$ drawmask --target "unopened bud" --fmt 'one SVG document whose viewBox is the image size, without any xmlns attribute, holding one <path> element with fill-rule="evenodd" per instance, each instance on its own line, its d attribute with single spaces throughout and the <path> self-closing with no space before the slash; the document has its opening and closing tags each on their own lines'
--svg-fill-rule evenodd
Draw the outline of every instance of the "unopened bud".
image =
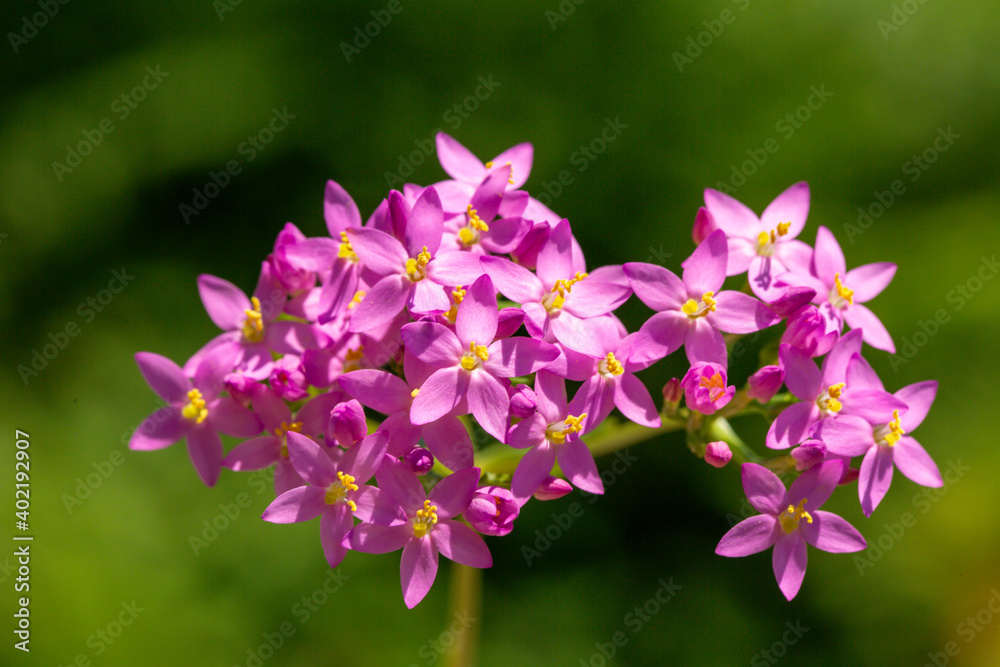
<svg viewBox="0 0 1000 667">
<path fill-rule="evenodd" d="M 784 382 L 784 372 L 778 365 L 769 365 L 761 368 L 748 378 L 748 388 L 746 395 L 750 398 L 756 399 L 762 403 L 766 403 L 772 399 Z"/>
<path fill-rule="evenodd" d="M 562 479 L 551 476 L 548 476 L 536 490 L 534 494 L 535 498 L 541 501 L 559 499 L 572 491 L 572 487 L 569 483 Z"/>
<path fill-rule="evenodd" d="M 713 216 L 705 207 L 700 207 L 696 215 L 692 231 L 692 237 L 696 245 L 701 244 L 710 234 L 718 229 Z"/>
<path fill-rule="evenodd" d="M 825 444 L 818 440 L 811 439 L 805 441 L 798 446 L 791 450 L 790 456 L 795 460 L 795 467 L 797 471 L 801 472 L 809 469 L 821 463 L 825 460 L 826 452 Z"/>
<path fill-rule="evenodd" d="M 411 471 L 418 475 L 423 475 L 432 469 L 434 464 L 434 458 L 430 451 L 418 446 L 416 446 L 411 449 L 403 456 L 403 460 L 407 465 Z"/>
<path fill-rule="evenodd" d="M 477 489 L 469 506 L 462 515 L 476 530 L 485 535 L 500 536 L 510 533 L 513 527 L 513 521 L 518 516 L 520 508 L 509 489 L 496 486 L 488 486 Z"/>
<path fill-rule="evenodd" d="M 767 304 L 779 317 L 786 318 L 792 315 L 796 311 L 807 304 L 815 297 L 816 293 L 814 289 L 806 287 L 792 286 L 784 289 L 781 296 Z"/>
<path fill-rule="evenodd" d="M 530 417 L 534 413 L 537 403 L 535 394 L 532 388 L 527 385 L 522 384 L 518 385 L 513 385 L 507 389 L 510 397 L 511 412 L 515 416 L 522 419 Z"/>
<path fill-rule="evenodd" d="M 728 444 L 723 441 L 715 441 L 707 444 L 704 456 L 705 461 L 714 467 L 721 468 L 728 464 L 732 458 L 732 453 Z"/>
<path fill-rule="evenodd" d="M 363 408 L 357 400 L 353 399 L 337 404 L 332 410 L 329 425 L 329 429 L 332 435 L 342 447 L 349 448 L 364 438 L 367 434 L 367 425 Z"/>
</svg>

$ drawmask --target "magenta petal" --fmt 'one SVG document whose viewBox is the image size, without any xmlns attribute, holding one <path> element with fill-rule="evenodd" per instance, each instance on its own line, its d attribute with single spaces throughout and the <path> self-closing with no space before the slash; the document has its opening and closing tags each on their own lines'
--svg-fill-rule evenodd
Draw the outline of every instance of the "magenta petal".
<svg viewBox="0 0 1000 667">
<path fill-rule="evenodd" d="M 443 252 L 435 257 L 427 266 L 427 274 L 430 280 L 451 290 L 457 286 L 470 285 L 483 275 L 484 271 L 480 261 L 481 255 L 468 251 L 455 251 L 451 252 Z"/>
<path fill-rule="evenodd" d="M 510 187 L 514 189 L 520 188 L 527 180 L 530 174 L 533 161 L 533 147 L 531 143 L 525 142 L 509 148 L 492 160 L 495 170 L 509 163 L 511 164 Z"/>
<path fill-rule="evenodd" d="M 451 560 L 472 567 L 483 568 L 492 567 L 492 558 L 488 548 L 482 537 L 471 528 L 456 521 L 445 521 L 437 523 L 431 533 L 434 543 L 440 553 Z"/>
<path fill-rule="evenodd" d="M 449 469 L 453 471 L 471 467 L 474 462 L 474 450 L 471 438 L 465 426 L 457 417 L 447 416 L 427 424 L 422 427 L 422 433 L 426 446 L 439 461 Z"/>
<path fill-rule="evenodd" d="M 548 423 L 542 415 L 537 412 L 534 415 L 526 419 L 521 420 L 510 429 L 507 436 L 507 444 L 517 449 L 523 449 L 536 446 L 545 441 L 545 433 Z"/>
<path fill-rule="evenodd" d="M 903 436 L 894 446 L 893 459 L 896 466 L 902 474 L 915 483 L 926 487 L 939 488 L 943 486 L 943 481 L 938 467 L 922 446 L 913 438 L 909 436 Z"/>
<path fill-rule="evenodd" d="M 432 255 L 436 254 L 440 245 L 443 229 L 443 213 L 440 199 L 433 186 L 426 187 L 411 209 L 407 222 L 405 233 L 405 247 L 411 256 L 415 256 L 425 248 Z"/>
<path fill-rule="evenodd" d="M 484 370 L 498 377 L 518 377 L 528 375 L 544 368 L 559 356 L 559 351 L 554 345 L 535 339 L 523 337 L 499 339 L 489 346 L 488 351 L 489 358 L 483 365 Z"/>
<path fill-rule="evenodd" d="M 321 515 L 320 526 L 320 538 L 323 551 L 329 565 L 334 569 L 343 561 L 348 549 L 341 544 L 345 535 L 353 526 L 352 515 L 347 505 L 339 504 Z"/>
<path fill-rule="evenodd" d="M 129 443 L 129 449 L 140 451 L 150 451 L 164 448 L 177 442 L 184 436 L 191 422 L 183 417 L 178 409 L 172 406 L 168 406 L 157 410 L 144 420 L 131 436 Z"/>
<path fill-rule="evenodd" d="M 479 345 L 489 345 L 494 339 L 498 323 L 498 311 L 496 295 L 492 281 L 488 275 L 483 275 L 471 285 L 458 308 L 455 323 L 457 336 L 464 349 L 465 344 L 472 343 Z"/>
<path fill-rule="evenodd" d="M 290 431 L 286 434 L 289 457 L 293 466 L 303 479 L 316 486 L 327 487 L 338 480 L 336 468 L 326 451 L 310 438 L 294 431 Z"/>
<path fill-rule="evenodd" d="M 484 430 L 503 443 L 505 439 L 510 419 L 510 398 L 505 388 L 497 378 L 491 375 L 483 368 L 472 372 L 468 390 L 468 398 L 471 411 Z"/>
<path fill-rule="evenodd" d="M 824 442 L 829 452 L 834 455 L 852 457 L 864 454 L 874 445 L 873 430 L 871 425 L 861 418 L 848 415 L 843 415 L 821 420 L 814 429 L 811 436 Z"/>
<path fill-rule="evenodd" d="M 813 262 L 815 275 L 827 285 L 833 285 L 835 275 L 839 273 L 842 281 L 846 279 L 846 262 L 840 246 L 832 232 L 824 226 L 820 226 L 817 232 Z"/>
<path fill-rule="evenodd" d="M 467 509 L 475 493 L 480 477 L 480 468 L 471 467 L 454 472 L 440 481 L 431 491 L 428 498 L 437 509 L 438 519 L 443 521 L 459 515 Z"/>
<path fill-rule="evenodd" d="M 685 351 L 690 363 L 705 362 L 716 363 L 727 367 L 727 349 L 724 338 L 719 331 L 703 318 L 699 318 L 693 321 L 693 326 L 689 327 L 685 337 Z"/>
<path fill-rule="evenodd" d="M 453 138 L 443 132 L 439 132 L 436 136 L 436 145 L 439 162 L 446 173 L 453 178 L 460 181 L 471 183 L 479 183 L 483 178 L 486 172 L 486 167 L 476 156 L 463 145 Z"/>
<path fill-rule="evenodd" d="M 387 275 L 380 280 L 368 291 L 358 307 L 353 312 L 350 323 L 350 331 L 354 333 L 369 331 L 392 320 L 404 308 L 409 297 L 412 282 L 405 275 Z"/>
<path fill-rule="evenodd" d="M 715 327 L 724 332 L 741 334 L 752 333 L 776 324 L 780 319 L 772 310 L 759 300 L 743 293 L 728 290 L 720 292 L 715 296 L 716 304 L 716 310 L 708 314 L 706 318 Z"/>
<path fill-rule="evenodd" d="M 915 429 L 922 423 L 935 399 L 938 386 L 938 381 L 930 380 L 909 385 L 894 393 L 895 397 L 907 404 L 908 409 L 901 417 L 900 422 L 903 429 L 908 432 Z"/>
<path fill-rule="evenodd" d="M 459 366 L 453 366 L 436 370 L 424 383 L 419 389 L 419 393 L 411 406 L 410 413 L 412 423 L 416 425 L 423 425 L 437 420 L 444 416 L 457 407 L 467 392 L 470 384 L 470 373 Z"/>
<path fill-rule="evenodd" d="M 634 262 L 624 264 L 623 269 L 636 296 L 646 305 L 656 311 L 679 310 L 688 297 L 687 289 L 681 279 L 664 267 L 652 264 Z"/>
<path fill-rule="evenodd" d="M 536 398 L 537 410 L 548 422 L 558 421 L 565 411 L 567 403 L 567 396 L 565 382 L 563 378 L 547 371 L 539 371 L 535 377 L 534 389 Z"/>
<path fill-rule="evenodd" d="M 890 335 L 878 317 L 866 306 L 856 303 L 845 310 L 844 317 L 849 327 L 853 329 L 863 329 L 863 340 L 875 348 L 895 354 L 896 349 Z"/>
<path fill-rule="evenodd" d="M 544 289 L 538 277 L 528 270 L 503 257 L 480 256 L 479 261 L 484 271 L 489 275 L 495 286 L 504 296 L 519 304 L 536 301 L 541 301 Z"/>
<path fill-rule="evenodd" d="M 358 490 L 350 494 L 350 500 L 355 502 L 357 509 L 354 516 L 366 523 L 388 526 L 394 526 L 407 524 L 408 520 L 404 511 L 395 501 L 391 495 L 378 488 L 362 484 Z"/>
<path fill-rule="evenodd" d="M 831 459 L 811 468 L 798 477 L 791 485 L 786 496 L 788 503 L 797 506 L 803 499 L 807 501 L 803 507 L 808 511 L 818 509 L 827 501 L 841 480 L 847 464 L 839 459 Z"/>
<path fill-rule="evenodd" d="M 870 516 L 887 492 L 891 483 L 893 472 L 893 452 L 889 447 L 873 446 L 864 456 L 860 468 L 858 481 L 859 495 L 863 512 L 866 516 Z"/>
<path fill-rule="evenodd" d="M 797 595 L 803 581 L 807 564 L 807 555 L 806 544 L 799 532 L 794 532 L 783 539 L 778 539 L 775 544 L 772 560 L 773 570 L 780 590 L 789 602 Z"/>
<path fill-rule="evenodd" d="M 431 280 L 421 280 L 413 284 L 408 296 L 407 306 L 410 313 L 414 317 L 424 314 L 446 312 L 451 306 L 451 301 L 448 295 L 448 290 Z"/>
<path fill-rule="evenodd" d="M 203 274 L 198 277 L 198 290 L 203 303 L 212 321 L 221 329 L 228 331 L 240 328 L 247 316 L 245 312 L 251 308 L 251 303 L 245 293 L 229 281 L 207 274 Z"/>
<path fill-rule="evenodd" d="M 557 460 L 568 481 L 581 490 L 594 494 L 604 494 L 604 486 L 591 452 L 582 440 L 577 439 L 566 442 L 556 449 Z"/>
<path fill-rule="evenodd" d="M 511 481 L 511 491 L 519 505 L 523 505 L 534 493 L 550 473 L 556 458 L 555 449 L 546 441 L 528 451 L 518 464 Z"/>
<path fill-rule="evenodd" d="M 192 388 L 191 382 L 185 375 L 182 369 L 173 361 L 163 356 L 148 352 L 140 352 L 135 354 L 135 360 L 143 377 L 156 394 L 168 403 L 187 403 L 187 394 Z"/>
<path fill-rule="evenodd" d="M 263 425 L 259 418 L 255 414 L 232 398 L 223 397 L 209 403 L 209 420 L 215 429 L 227 435 L 242 438 L 247 438 L 256 435 L 262 431 Z"/>
<path fill-rule="evenodd" d="M 771 471 L 758 464 L 750 463 L 744 463 L 741 467 L 741 477 L 744 490 L 748 500 L 753 507 L 761 513 L 776 516 L 786 509 L 782 506 L 785 498 L 785 487 L 777 476 Z"/>
<path fill-rule="evenodd" d="M 619 376 L 614 391 L 614 402 L 616 406 L 627 418 L 634 422 L 647 427 L 656 428 L 661 425 L 659 414 L 648 391 L 643 383 L 635 375 L 627 372 Z"/>
<path fill-rule="evenodd" d="M 382 370 L 361 369 L 340 376 L 337 381 L 346 392 L 363 404 L 385 414 L 392 414 L 409 408 L 412 398 L 410 389 L 402 379 L 395 375 Z"/>
<path fill-rule="evenodd" d="M 489 222 L 489 232 L 481 236 L 480 245 L 490 253 L 506 254 L 516 249 L 525 235 L 531 228 L 532 223 L 524 218 L 516 217 L 510 217 Z"/>
<path fill-rule="evenodd" d="M 626 285 L 614 282 L 594 279 L 587 279 L 576 284 L 567 296 L 563 309 L 581 318 L 590 318 L 609 314 L 626 301 L 631 294 L 631 289 Z"/>
<path fill-rule="evenodd" d="M 493 220 L 496 216 L 510 177 L 510 167 L 504 166 L 495 166 L 487 175 L 477 187 L 471 199 L 470 204 L 482 220 L 488 222 L 492 232 Z"/>
<path fill-rule="evenodd" d="M 413 528 L 409 524 L 396 526 L 385 526 L 367 523 L 362 523 L 355 526 L 345 537 L 344 541 L 351 549 L 365 553 L 376 554 L 385 554 L 403 548 L 413 537 Z"/>
<path fill-rule="evenodd" d="M 387 431 L 380 429 L 365 437 L 345 454 L 337 467 L 343 472 L 354 477 L 356 483 L 361 484 L 367 482 L 376 472 L 382 463 L 388 448 L 389 441 Z"/>
<path fill-rule="evenodd" d="M 803 401 L 813 402 L 820 396 L 824 389 L 822 386 L 823 376 L 820 370 L 813 361 L 811 357 L 796 347 L 786 344 L 780 344 L 779 349 L 780 365 L 785 374 L 785 383 L 791 393 Z"/>
<path fill-rule="evenodd" d="M 692 298 L 699 299 L 705 292 L 718 292 L 725 280 L 728 254 L 728 245 L 725 232 L 720 229 L 710 234 L 682 264 L 683 269 L 682 280 Z"/>
<path fill-rule="evenodd" d="M 671 310 L 654 314 L 641 327 L 637 333 L 630 358 L 636 362 L 655 361 L 663 358 L 672 353 L 683 345 L 688 332 L 691 327 L 691 321 L 689 317 L 678 310 Z"/>
<path fill-rule="evenodd" d="M 277 462 L 280 456 L 281 441 L 275 436 L 270 434 L 254 438 L 241 443 L 228 453 L 222 462 L 222 466 L 238 472 L 258 470 L 265 468 Z"/>
<path fill-rule="evenodd" d="M 407 352 L 412 354 L 425 363 L 438 367 L 455 366 L 466 351 L 459 339 L 449 328 L 441 324 L 426 321 L 411 323 L 403 326 L 401 330 L 401 336 Z"/>
<path fill-rule="evenodd" d="M 354 201 L 344 188 L 334 181 L 328 180 L 326 184 L 324 195 L 324 217 L 330 236 L 339 240 L 339 234 L 350 227 L 361 227 L 361 217 L 357 206 Z"/>
<path fill-rule="evenodd" d="M 214 486 L 219 477 L 223 455 L 223 445 L 217 432 L 209 428 L 199 427 L 190 430 L 187 435 L 187 446 L 190 457 L 195 468 L 203 482 L 210 487 Z"/>
<path fill-rule="evenodd" d="M 813 401 L 795 403 L 787 407 L 779 414 L 771 425 L 766 438 L 766 446 L 772 449 L 785 449 L 799 444 L 808 438 L 810 429 L 816 422 L 819 416 L 818 409 Z"/>
<path fill-rule="evenodd" d="M 310 520 L 320 515 L 327 506 L 324 500 L 326 490 L 320 487 L 303 485 L 285 492 L 276 498 L 265 510 L 261 518 L 266 521 L 274 523 L 292 523 Z"/>
<path fill-rule="evenodd" d="M 766 230 L 776 229 L 779 223 L 791 223 L 783 239 L 795 239 L 804 228 L 809 209 L 810 199 L 810 191 L 807 182 L 798 182 L 785 190 L 769 204 L 761 215 L 760 220 L 762 227 Z"/>
<path fill-rule="evenodd" d="M 562 279 L 567 280 L 574 277 L 573 246 L 573 239 L 569 221 L 563 218 L 552 230 L 548 239 L 539 252 L 536 272 L 543 285 L 554 285 L 556 280 Z"/>
<path fill-rule="evenodd" d="M 843 284 L 853 290 L 853 299 L 855 304 L 864 303 L 872 299 L 882 292 L 892 280 L 897 270 L 897 264 L 886 262 L 881 262 L 863 265 L 846 272 L 841 278 Z"/>
<path fill-rule="evenodd" d="M 399 240 L 389 234 L 375 229 L 365 228 L 347 230 L 346 234 L 353 250 L 364 266 L 379 275 L 386 276 L 400 273 L 404 271 L 408 256 L 402 244 Z"/>
<path fill-rule="evenodd" d="M 747 518 L 731 528 L 722 538 L 716 548 L 715 553 L 720 556 L 733 557 L 742 557 L 763 551 L 774 545 L 777 535 L 778 522 L 775 517 L 767 514 L 762 514 Z"/>
<path fill-rule="evenodd" d="M 404 546 L 400 564 L 401 583 L 404 601 L 407 607 L 412 609 L 426 596 L 434 582 L 438 567 L 438 552 L 435 548 L 431 539 L 420 539 L 414 538 Z"/>
<path fill-rule="evenodd" d="M 718 228 L 727 232 L 731 236 L 747 236 L 755 233 L 761 226 L 758 217 L 748 207 L 729 195 L 708 187 L 704 192 L 704 199 L 706 207 L 711 214 Z"/>
<path fill-rule="evenodd" d="M 867 547 L 867 543 L 860 533 L 844 519 L 837 515 L 821 510 L 811 512 L 812 523 L 799 522 L 799 531 L 808 544 L 827 552 L 834 553 L 847 553 L 859 551 Z"/>
<path fill-rule="evenodd" d="M 402 463 L 394 459 L 386 459 L 375 474 L 380 489 L 391 496 L 408 514 L 412 514 L 423 507 L 426 494 L 419 478 Z"/>
<path fill-rule="evenodd" d="M 887 392 L 876 389 L 862 389 L 854 390 L 849 385 L 844 388 L 841 399 L 844 406 L 840 414 L 860 417 L 874 425 L 884 424 L 892 421 L 894 409 L 904 414 L 907 410 L 907 404 Z"/>
</svg>

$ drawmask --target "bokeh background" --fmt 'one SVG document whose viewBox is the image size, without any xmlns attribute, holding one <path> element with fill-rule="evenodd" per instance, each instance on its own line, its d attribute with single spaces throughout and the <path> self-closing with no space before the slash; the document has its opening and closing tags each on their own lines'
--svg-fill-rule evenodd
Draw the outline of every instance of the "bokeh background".
<svg viewBox="0 0 1000 667">
<path fill-rule="evenodd" d="M 551 195 L 551 208 L 570 219 L 592 266 L 649 260 L 676 270 L 693 248 L 689 232 L 704 189 L 723 184 L 758 213 L 789 184 L 806 179 L 813 190 L 805 241 L 825 224 L 843 244 L 849 267 L 882 260 L 900 265 L 894 282 L 871 304 L 902 350 L 900 357 L 865 348 L 890 391 L 927 378 L 941 381 L 936 404 L 916 435 L 953 481 L 932 497 L 900 475 L 871 520 L 862 517 L 853 487 L 842 490 L 827 506 L 852 521 L 875 547 L 859 560 L 812 551 L 805 585 L 791 604 L 776 589 L 769 554 L 725 560 L 712 552 L 743 499 L 736 469 L 714 470 L 691 455 L 677 433 L 630 448 L 633 459 L 596 502 L 577 495 L 529 507 L 510 536 L 489 541 L 496 565 L 484 575 L 481 665 L 588 665 L 607 664 L 994 665 L 1000 657 L 1000 575 L 997 391 L 1000 67 L 997 3 L 987 0 L 767 4 L 753 0 L 609 3 L 549 0 L 469 4 L 414 2 L 50 2 L 16 0 L 1 9 L 0 85 L 0 314 L 3 497 L 12 536 L 14 430 L 31 435 L 31 654 L 13 649 L 13 545 L 1 549 L 2 664 L 187 665 L 429 665 L 440 661 L 434 641 L 450 643 L 445 560 L 433 591 L 414 611 L 405 610 L 399 590 L 398 557 L 351 554 L 330 580 L 314 522 L 278 527 L 257 519 L 271 497 L 261 481 L 226 471 L 214 490 L 201 486 L 181 444 L 152 454 L 127 451 L 128 435 L 158 404 L 136 369 L 132 354 L 148 349 L 181 362 L 217 332 L 198 301 L 196 275 L 211 272 L 249 290 L 279 228 L 291 220 L 310 236 L 323 235 L 322 193 L 327 178 L 351 191 L 365 216 L 385 197 L 393 174 L 424 185 L 445 178 L 433 155 L 421 152 L 438 129 L 447 131 L 485 160 L 517 142 L 532 141 L 536 156 L 527 190 Z M 196 216 L 181 211 L 231 160 L 241 169 Z M 79 330 L 36 376 L 18 371 L 72 323 Z M 243 143 L 266 128 L 276 111 L 293 116 L 259 151 Z M 643 374 L 654 393 L 683 366 L 673 358 Z M 560 534 L 529 566 L 523 548 L 536 548 L 537 530 Z M 205 522 L 229 525 L 196 554 L 189 538 L 205 534 Z M 736 425 L 759 448 L 766 424 L 750 419 Z M 649 313 L 633 299 L 621 313 L 633 330 Z M 78 163 L 66 149 L 96 136 L 113 125 Z M 662 580 L 682 586 L 667 604 L 652 605 Z M 133 278 L 107 302 L 107 289 L 115 271 Z M 575 502 L 582 511 L 564 531 L 551 528 Z M 612 143 L 596 142 L 608 122 L 619 125 Z M 745 378 L 756 355 L 748 354 L 732 373 Z M 635 606 L 658 610 L 637 628 Z"/>
</svg>

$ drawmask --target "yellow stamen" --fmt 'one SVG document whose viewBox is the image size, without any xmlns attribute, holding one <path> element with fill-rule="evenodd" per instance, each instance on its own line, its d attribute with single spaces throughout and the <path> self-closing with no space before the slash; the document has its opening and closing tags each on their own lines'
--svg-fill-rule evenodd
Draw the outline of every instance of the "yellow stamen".
<svg viewBox="0 0 1000 667">
<path fill-rule="evenodd" d="M 412 398 L 416 398 L 418 396 L 420 389 L 416 388 L 411 391 L 411 396 Z"/>
<path fill-rule="evenodd" d="M 831 302 L 834 302 L 835 306 L 842 308 L 847 304 L 853 305 L 853 297 L 854 291 L 843 285 L 840 278 L 840 274 L 838 272 L 835 276 L 835 285 L 834 290 L 831 291 L 831 298 L 835 290 L 838 299 L 830 298 Z"/>
<path fill-rule="evenodd" d="M 556 281 L 551 289 L 550 294 L 543 302 L 543 306 L 550 312 L 561 309 L 565 301 L 566 294 L 571 293 L 572 287 L 578 282 L 588 277 L 589 274 L 582 272 L 577 272 L 574 278 L 566 280 L 561 279 Z"/>
<path fill-rule="evenodd" d="M 479 216 L 470 203 L 467 207 L 467 214 L 469 218 L 469 227 L 476 230 L 486 232 L 484 231 L 489 231 L 489 227 Z"/>
<path fill-rule="evenodd" d="M 359 345 L 357 349 L 348 348 L 348 349 L 345 355 L 345 361 L 343 369 L 344 373 L 360 369 L 360 362 L 364 357 L 364 345 Z"/>
<path fill-rule="evenodd" d="M 782 222 L 777 225 L 777 230 L 778 236 L 783 236 L 787 234 L 789 229 L 791 225 L 791 222 Z"/>
<path fill-rule="evenodd" d="M 338 251 L 338 257 L 353 262 L 358 262 L 359 258 L 354 252 L 346 232 L 341 232 L 340 234 L 341 242 Z"/>
<path fill-rule="evenodd" d="M 355 478 L 342 472 L 337 472 L 338 481 L 331 484 L 327 489 L 324 500 L 326 504 L 333 505 L 339 502 L 343 502 L 349 506 L 352 512 L 357 511 L 357 507 L 354 501 L 345 499 L 348 492 L 356 491 L 360 488 L 355 483 Z"/>
<path fill-rule="evenodd" d="M 710 291 L 703 294 L 701 298 L 701 305 L 693 299 L 690 299 L 682 305 L 681 310 L 692 319 L 705 316 L 710 312 L 715 312 L 717 303 L 713 298 L 714 292 Z"/>
<path fill-rule="evenodd" d="M 247 316 L 242 328 L 242 335 L 245 340 L 252 343 L 258 343 L 263 340 L 264 332 L 264 326 L 262 318 L 261 307 L 259 299 L 255 296 L 251 298 L 252 308 L 244 311 Z"/>
<path fill-rule="evenodd" d="M 511 163 L 507 162 L 504 166 L 511 166 L 511 171 L 510 176 L 508 182 L 510 185 L 514 184 L 513 169 Z M 490 162 L 486 162 L 484 166 L 488 169 L 493 168 L 494 164 L 491 160 Z"/>
<path fill-rule="evenodd" d="M 831 412 L 839 412 L 842 408 L 842 403 L 838 400 L 841 396 L 845 383 L 839 383 L 830 386 L 826 392 L 820 396 L 818 403 L 821 409 Z"/>
<path fill-rule="evenodd" d="M 461 358 L 461 365 L 463 369 L 470 371 L 478 367 L 483 361 L 487 361 L 489 357 L 487 346 L 477 345 L 474 341 L 470 343 L 470 350 L 469 354 L 465 355 Z"/>
<path fill-rule="evenodd" d="M 201 393 L 198 389 L 191 389 L 187 394 L 189 402 L 182 410 L 182 415 L 188 419 L 195 420 L 197 424 L 201 424 L 208 417 L 208 411 L 204 400 Z"/>
<path fill-rule="evenodd" d="M 563 444 L 568 434 L 576 433 L 582 430 L 582 421 L 587 417 L 587 413 L 583 413 L 578 416 L 569 415 L 563 422 L 564 428 L 556 430 L 556 425 L 550 426 L 546 431 L 546 437 L 555 444 Z"/>
<path fill-rule="evenodd" d="M 899 419 L 899 411 L 894 409 L 893 414 L 894 420 L 888 424 L 883 428 L 888 430 L 881 438 L 887 445 L 891 447 L 895 445 L 905 433 L 901 426 Z"/>
<path fill-rule="evenodd" d="M 800 520 L 804 518 L 810 525 L 814 522 L 811 516 L 803 507 L 807 502 L 807 498 L 803 498 L 797 507 L 790 505 L 779 517 L 782 528 L 786 534 L 789 534 L 798 528 Z"/>
<path fill-rule="evenodd" d="M 360 304 L 367 292 L 359 290 L 355 294 L 351 301 L 347 307 L 349 310 Z"/>
<path fill-rule="evenodd" d="M 431 261 L 432 256 L 428 251 L 426 246 L 424 246 L 422 252 L 418 254 L 416 258 L 411 258 L 406 260 L 406 270 L 411 280 L 415 282 L 422 280 L 426 277 L 426 265 Z"/>
<path fill-rule="evenodd" d="M 431 504 L 429 500 L 424 501 L 423 509 L 417 511 L 413 523 L 413 528 L 414 536 L 418 538 L 424 537 L 427 533 L 438 521 L 438 517 L 436 512 L 437 507 Z"/>
<path fill-rule="evenodd" d="M 709 377 L 702 376 L 699 381 L 700 387 L 709 389 L 709 401 L 716 402 L 724 395 L 726 391 L 725 383 L 720 373 L 717 372 Z"/>
<path fill-rule="evenodd" d="M 303 422 L 294 422 L 290 423 L 283 421 L 279 427 L 274 430 L 274 435 L 280 438 L 281 444 L 280 453 L 283 458 L 288 459 L 289 455 L 287 447 L 287 432 L 291 431 L 292 432 L 301 433 Z"/>
<path fill-rule="evenodd" d="M 610 375 L 618 376 L 624 373 L 624 367 L 616 358 L 614 352 L 608 352 L 605 358 L 600 363 L 598 367 L 599 372 L 606 377 Z"/>
<path fill-rule="evenodd" d="M 758 255 L 763 256 L 771 256 L 774 251 L 774 246 L 779 238 L 788 234 L 791 224 L 790 222 L 782 222 L 777 225 L 776 229 L 769 232 L 763 231 L 759 233 L 757 238 L 758 246 Z"/>
</svg>

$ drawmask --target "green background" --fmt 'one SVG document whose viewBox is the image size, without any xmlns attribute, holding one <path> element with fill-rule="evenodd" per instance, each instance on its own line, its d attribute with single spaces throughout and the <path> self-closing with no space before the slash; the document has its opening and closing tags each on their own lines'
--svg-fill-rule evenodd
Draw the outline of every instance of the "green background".
<svg viewBox="0 0 1000 667">
<path fill-rule="evenodd" d="M 827 505 L 884 546 L 861 573 L 853 557 L 812 551 L 805 583 L 796 600 L 786 603 L 774 582 L 769 555 L 724 559 L 713 551 L 743 499 L 736 469 L 715 470 L 690 455 L 678 433 L 630 448 L 635 460 L 594 504 L 579 496 L 529 505 L 511 536 L 488 540 L 496 565 L 485 573 L 481 629 L 482 665 L 602 665 L 597 646 L 625 632 L 611 664 L 764 664 L 773 645 L 788 665 L 922 664 L 955 641 L 953 664 L 988 665 L 1000 662 L 1000 617 L 973 632 L 961 623 L 986 607 L 999 583 L 1000 548 L 995 351 L 1000 282 L 984 264 L 998 253 L 1000 76 L 997 5 L 990 0 L 896 3 L 596 2 L 538 1 L 475 4 L 400 1 L 401 11 L 348 61 L 342 48 L 388 4 L 245 1 L 220 16 L 213 3 L 93 2 L 67 3 L 15 52 L 8 36 L 0 46 L 0 291 L 3 425 L 0 478 L 12 536 L 14 429 L 31 433 L 31 655 L 13 650 L 13 546 L 0 548 L 0 663 L 67 665 L 81 654 L 96 665 L 248 665 L 248 655 L 287 622 L 296 630 L 264 664 L 425 665 L 438 657 L 429 647 L 447 625 L 447 563 L 426 600 L 408 612 L 399 594 L 398 555 L 348 555 L 341 587 L 305 621 L 294 607 L 327 581 L 316 522 L 276 527 L 257 518 L 271 498 L 246 476 L 225 471 L 214 490 L 200 485 L 182 444 L 152 454 L 126 451 L 127 436 L 158 404 L 133 363 L 135 351 L 154 351 L 181 362 L 217 332 L 200 305 L 195 280 L 200 272 L 222 276 L 249 291 L 281 225 L 292 220 L 309 236 L 323 235 L 322 196 L 326 178 L 342 183 L 367 215 L 388 192 L 385 175 L 441 128 L 486 160 L 521 140 L 536 147 L 528 191 L 541 193 L 566 169 L 572 178 L 551 206 L 571 221 L 591 265 L 657 261 L 676 271 L 693 248 L 689 230 L 705 188 L 726 180 L 772 138 L 779 147 L 734 192 L 757 213 L 793 181 L 808 180 L 813 200 L 803 239 L 811 243 L 821 223 L 836 232 L 851 267 L 878 260 L 900 265 L 893 283 L 871 305 L 898 343 L 921 342 L 904 364 L 868 347 L 865 353 L 891 391 L 926 378 L 941 381 L 937 402 L 916 435 L 944 470 L 950 462 L 968 469 L 931 504 L 901 475 L 870 520 L 861 515 L 854 486 L 841 490 Z M 187 225 L 178 209 L 233 159 L 242 171 Z M 61 181 L 51 166 L 107 117 L 116 128 Z M 72 321 L 81 331 L 26 385 L 17 369 Z M 521 551 L 575 502 L 583 511 L 529 568 Z M 251 163 L 238 147 L 285 107 L 295 117 Z M 244 493 L 250 504 L 197 556 L 188 541 Z M 683 588 L 637 632 L 626 615 L 655 596 L 661 577 Z M 906 189 L 860 236 L 846 229 L 898 179 Z M 115 100 L 142 83 L 148 66 L 170 73 L 123 119 Z M 959 136 L 914 182 L 906 167 L 948 129 Z M 582 169 L 578 149 L 598 137 L 607 119 L 621 119 L 622 133 Z M 135 277 L 100 313 L 79 307 L 107 287 L 115 269 Z M 19 33 L 37 2 L 5 2 L 0 30 Z M 446 113 L 475 94 L 481 76 L 500 83 L 466 119 Z M 132 602 L 143 611 L 109 645 L 96 637 Z M 684 366 L 675 356 L 642 375 L 653 393 Z M 807 103 L 814 86 L 831 94 L 798 128 L 781 121 Z M 406 180 L 427 185 L 446 177 L 431 155 Z M 621 311 L 633 331 L 650 312 L 633 299 Z M 737 426 L 759 448 L 766 424 L 753 418 Z M 96 468 L 113 471 L 95 490 L 79 486 Z M 793 646 L 781 644 L 788 624 L 809 628 Z M 938 313 L 946 320 L 931 337 L 915 336 Z M 897 539 L 892 532 L 907 512 L 915 518 Z M 732 374 L 745 378 L 752 354 Z"/>
</svg>

